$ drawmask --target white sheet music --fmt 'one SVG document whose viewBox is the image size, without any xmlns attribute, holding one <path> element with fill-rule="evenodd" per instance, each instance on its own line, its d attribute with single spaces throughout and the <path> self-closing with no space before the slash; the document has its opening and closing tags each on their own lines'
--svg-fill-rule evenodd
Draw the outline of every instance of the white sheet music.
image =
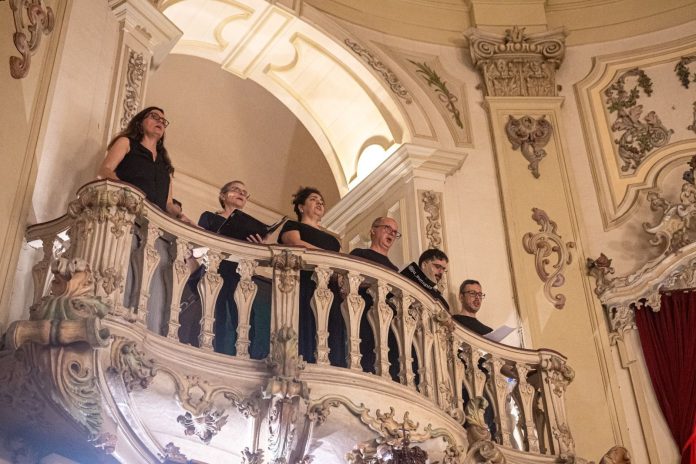
<svg viewBox="0 0 696 464">
<path fill-rule="evenodd" d="M 515 330 L 514 328 L 506 325 L 504 325 L 487 334 L 483 337 L 493 341 L 499 343 Z"/>
</svg>

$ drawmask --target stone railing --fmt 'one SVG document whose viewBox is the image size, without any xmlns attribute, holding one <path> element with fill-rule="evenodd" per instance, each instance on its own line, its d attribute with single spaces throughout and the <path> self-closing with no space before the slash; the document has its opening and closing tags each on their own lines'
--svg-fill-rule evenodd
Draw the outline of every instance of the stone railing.
<svg viewBox="0 0 696 464">
<path fill-rule="evenodd" d="M 574 374 L 563 356 L 550 350 L 525 350 L 494 343 L 462 329 L 424 290 L 402 276 L 380 266 L 339 253 L 275 245 L 258 245 L 230 239 L 178 222 L 144 200 L 141 192 L 124 184 L 108 181 L 95 181 L 80 188 L 66 215 L 53 221 L 28 227 L 27 240 L 42 240 L 45 258 L 34 266 L 35 304 L 41 300 L 47 287 L 48 269 L 58 256 L 53 245 L 59 234 L 68 233 L 69 243 L 62 252 L 63 257 L 84 260 L 91 268 L 93 294 L 109 307 L 107 321 L 154 332 L 179 344 L 182 293 L 192 271 L 187 262 L 193 249 L 203 250 L 206 270 L 196 285 L 200 301 L 200 330 L 195 349 L 213 353 L 215 305 L 224 281 L 217 268 L 224 259 L 237 263 L 238 282 L 233 294 L 238 313 L 236 356 L 246 366 L 257 365 L 258 369 L 269 369 L 274 378 L 295 382 L 304 363 L 298 358 L 297 333 L 299 329 L 301 273 L 310 273 L 317 287 L 310 299 L 316 322 L 316 366 L 308 370 L 330 369 L 333 375 L 380 379 L 402 397 L 414 396 L 433 405 L 433 410 L 462 424 L 468 421 L 468 450 L 487 443 L 504 451 L 531 453 L 549 461 L 574 455 L 574 443 L 566 421 L 564 393 Z M 258 292 L 258 276 L 270 277 L 270 339 L 266 363 L 250 359 L 252 307 Z M 329 366 L 328 315 L 337 298 L 345 325 L 346 369 Z M 374 334 L 375 374 L 362 372 L 359 331 L 364 311 Z M 398 350 L 398 377 L 390 372 L 390 351 Z M 390 330 L 397 342 L 389 343 Z"/>
</svg>

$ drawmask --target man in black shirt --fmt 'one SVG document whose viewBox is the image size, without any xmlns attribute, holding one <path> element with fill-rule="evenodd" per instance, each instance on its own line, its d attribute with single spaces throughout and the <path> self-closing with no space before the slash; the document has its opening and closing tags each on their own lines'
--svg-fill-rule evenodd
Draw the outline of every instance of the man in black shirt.
<svg viewBox="0 0 696 464">
<path fill-rule="evenodd" d="M 401 233 L 398 230 L 398 225 L 394 219 L 387 217 L 378 217 L 373 221 L 370 231 L 371 244 L 370 248 L 358 248 L 351 251 L 350 254 L 356 256 L 372 261 L 387 267 L 398 272 L 398 268 L 392 263 L 388 257 L 389 250 L 395 241 L 401 237 Z"/>
<path fill-rule="evenodd" d="M 482 301 L 485 297 L 479 282 L 472 279 L 467 279 L 462 282 L 459 291 L 459 300 L 461 304 L 461 312 L 456 314 L 452 314 L 452 318 L 466 328 L 480 335 L 485 335 L 492 332 L 492 328 L 488 327 L 477 319 L 477 315 L 481 307 Z"/>
<path fill-rule="evenodd" d="M 401 271 L 401 274 L 417 283 L 427 291 L 432 296 L 437 300 L 449 311 L 449 306 L 446 300 L 438 288 L 437 285 L 444 276 L 448 265 L 448 257 L 444 252 L 438 249 L 428 249 L 422 253 L 417 264 L 414 261 Z"/>
</svg>

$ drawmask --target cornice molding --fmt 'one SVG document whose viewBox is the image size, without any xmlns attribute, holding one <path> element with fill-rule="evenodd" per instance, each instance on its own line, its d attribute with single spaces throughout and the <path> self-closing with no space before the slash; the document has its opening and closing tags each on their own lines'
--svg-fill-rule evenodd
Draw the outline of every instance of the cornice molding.
<svg viewBox="0 0 696 464">
<path fill-rule="evenodd" d="M 121 27 L 131 33 L 152 55 L 152 67 L 156 69 L 172 49 L 183 33 L 179 28 L 162 13 L 148 0 L 108 0 L 109 6 L 117 20 L 121 23 Z"/>
<path fill-rule="evenodd" d="M 378 201 L 395 185 L 401 181 L 405 183 L 416 177 L 421 177 L 440 180 L 444 182 L 445 178 L 455 173 L 462 165 L 467 157 L 467 153 L 446 151 L 433 147 L 427 147 L 411 144 L 404 144 L 359 184 L 349 192 L 325 215 L 322 225 L 333 231 L 340 234 L 350 222 L 362 212 L 369 209 Z"/>
</svg>

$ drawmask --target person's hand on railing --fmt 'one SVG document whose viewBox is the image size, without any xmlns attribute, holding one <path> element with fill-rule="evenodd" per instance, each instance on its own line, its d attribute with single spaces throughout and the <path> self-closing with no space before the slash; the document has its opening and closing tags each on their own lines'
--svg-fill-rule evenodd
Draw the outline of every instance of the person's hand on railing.
<svg viewBox="0 0 696 464">
<path fill-rule="evenodd" d="M 268 237 L 262 237 L 258 234 L 253 234 L 248 236 L 247 236 L 246 240 L 252 243 L 261 244 L 265 244 Z"/>
</svg>

